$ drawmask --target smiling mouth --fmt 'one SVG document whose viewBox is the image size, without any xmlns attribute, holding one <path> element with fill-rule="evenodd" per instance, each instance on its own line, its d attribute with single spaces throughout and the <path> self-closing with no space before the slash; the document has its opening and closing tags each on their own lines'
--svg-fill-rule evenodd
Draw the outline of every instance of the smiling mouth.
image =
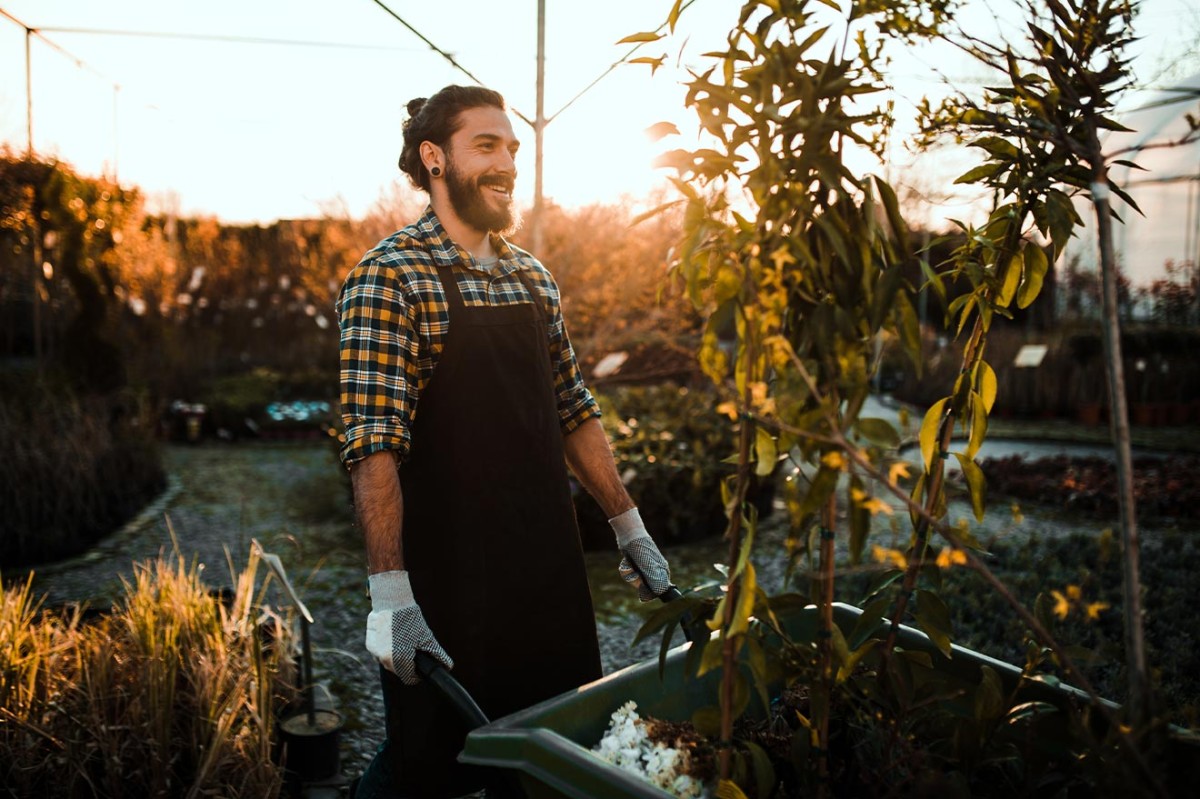
<svg viewBox="0 0 1200 799">
<path fill-rule="evenodd" d="M 482 185 L 482 187 L 507 198 L 511 198 L 513 189 L 513 185 L 510 183 L 487 183 Z"/>
</svg>

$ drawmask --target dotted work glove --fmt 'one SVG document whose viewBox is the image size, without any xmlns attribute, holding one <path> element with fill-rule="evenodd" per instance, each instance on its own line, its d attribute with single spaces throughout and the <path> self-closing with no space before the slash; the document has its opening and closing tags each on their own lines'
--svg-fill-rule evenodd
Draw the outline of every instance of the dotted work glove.
<svg viewBox="0 0 1200 799">
<path fill-rule="evenodd" d="M 366 648 L 384 667 L 398 676 L 406 685 L 415 685 L 420 682 L 414 663 L 415 652 L 419 650 L 427 652 L 449 669 L 453 667 L 453 662 L 435 639 L 413 597 L 407 571 L 396 570 L 369 575 L 369 581 L 372 609 L 367 618 Z"/>
<path fill-rule="evenodd" d="M 669 566 L 645 528 L 637 507 L 609 520 L 624 557 L 619 566 L 619 573 L 625 581 L 637 587 L 640 600 L 646 602 L 655 599 L 671 586 Z"/>
</svg>

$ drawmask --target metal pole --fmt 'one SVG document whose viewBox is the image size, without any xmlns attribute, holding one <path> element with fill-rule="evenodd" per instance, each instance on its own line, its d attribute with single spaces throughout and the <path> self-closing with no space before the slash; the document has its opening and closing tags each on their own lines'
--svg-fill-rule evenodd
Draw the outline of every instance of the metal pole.
<svg viewBox="0 0 1200 799">
<path fill-rule="evenodd" d="M 31 61 L 31 40 L 33 29 L 25 27 L 25 52 L 26 88 L 27 134 L 27 158 L 32 159 L 33 155 L 33 135 L 32 102 Z"/>
<path fill-rule="evenodd" d="M 113 92 L 113 149 L 112 180 L 115 184 L 119 182 L 119 172 L 118 170 L 119 162 L 119 94 L 120 86 L 114 83 Z"/>
<path fill-rule="evenodd" d="M 531 248 L 535 256 L 540 255 L 542 250 L 544 221 L 543 192 L 543 139 L 546 122 L 544 114 L 545 22 L 545 0 L 538 0 L 536 89 L 535 136 L 535 184 L 534 188 L 533 221 L 531 235 Z"/>
</svg>

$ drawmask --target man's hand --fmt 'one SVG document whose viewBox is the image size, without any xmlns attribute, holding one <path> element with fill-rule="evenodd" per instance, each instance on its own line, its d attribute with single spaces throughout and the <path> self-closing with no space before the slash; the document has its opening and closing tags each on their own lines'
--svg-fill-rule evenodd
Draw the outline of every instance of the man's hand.
<svg viewBox="0 0 1200 799">
<path fill-rule="evenodd" d="M 414 685 L 420 682 L 413 662 L 417 650 L 427 652 L 449 669 L 453 667 L 453 662 L 435 639 L 413 597 L 407 570 L 383 572 L 369 576 L 372 609 L 367 620 L 366 648 L 384 667 L 398 676 L 406 685 Z"/>
<path fill-rule="evenodd" d="M 619 572 L 624 580 L 637 587 L 640 600 L 644 602 L 654 600 L 671 586 L 669 566 L 645 528 L 636 506 L 609 521 L 624 556 L 619 566 Z"/>
</svg>

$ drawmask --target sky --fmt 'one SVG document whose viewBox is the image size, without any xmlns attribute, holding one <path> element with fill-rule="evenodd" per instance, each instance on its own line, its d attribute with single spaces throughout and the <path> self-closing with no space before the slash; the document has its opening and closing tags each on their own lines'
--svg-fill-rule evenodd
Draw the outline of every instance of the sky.
<svg viewBox="0 0 1200 799">
<path fill-rule="evenodd" d="M 209 0 L 204 3 L 150 0 L 0 0 L 0 9 L 39 30 L 65 53 L 34 37 L 30 49 L 33 142 L 38 153 L 66 161 L 85 174 L 115 174 L 122 183 L 138 185 L 158 208 L 234 222 L 259 222 L 343 212 L 358 217 L 401 182 L 396 166 L 405 104 L 413 97 L 427 96 L 445 84 L 472 82 L 372 0 Z M 671 45 L 649 44 L 637 55 L 671 56 L 654 77 L 645 65 L 620 65 L 551 121 L 545 132 L 545 194 L 565 207 L 646 197 L 664 175 L 650 166 L 655 154 L 668 146 L 690 146 L 695 139 L 651 143 L 643 130 L 661 120 L 675 121 L 687 134 L 690 118 L 682 108 L 684 67 L 722 43 L 742 4 L 733 0 L 695 0 L 684 12 Z M 502 92 L 515 110 L 533 119 L 535 102 L 537 1 L 384 0 L 390 8 L 484 83 Z M 551 117 L 631 49 L 615 43 L 628 34 L 655 29 L 666 19 L 671 0 L 546 0 L 546 115 Z M 1146 84 L 1199 63 L 1200 14 L 1191 0 L 1146 0 L 1139 22 L 1136 70 Z M 0 17 L 0 142 L 19 152 L 27 145 L 25 30 Z M 928 50 L 897 62 L 892 74 L 899 114 L 909 113 L 920 94 L 942 92 L 934 67 L 968 84 L 982 80 L 977 68 L 955 53 Z M 533 130 L 518 119 L 513 124 L 522 142 L 517 201 L 531 203 L 534 171 Z M 1007 0 L 971 0 L 969 13 L 997 28 L 990 12 Z M 897 151 L 884 170 L 913 173 L 909 154 Z M 94 31 L 183 34 L 190 38 L 100 33 Z M 268 43 L 267 39 L 311 43 L 304 45 Z M 234 37 L 240 41 L 211 41 L 210 36 Z"/>
</svg>

